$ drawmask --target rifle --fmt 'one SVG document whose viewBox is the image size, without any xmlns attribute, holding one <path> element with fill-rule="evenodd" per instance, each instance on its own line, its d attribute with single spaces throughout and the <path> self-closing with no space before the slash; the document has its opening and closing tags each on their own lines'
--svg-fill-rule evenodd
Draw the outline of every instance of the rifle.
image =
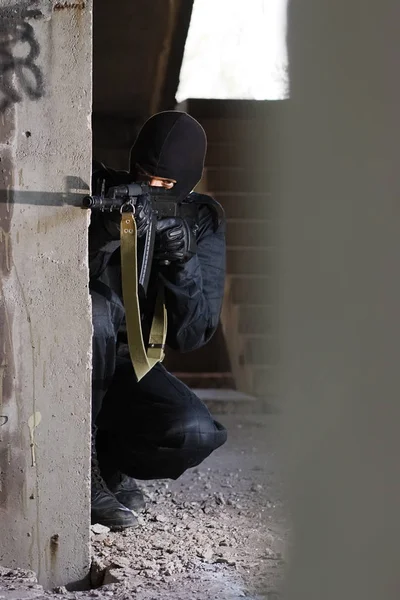
<svg viewBox="0 0 400 600">
<path fill-rule="evenodd" d="M 84 197 L 82 203 L 84 208 L 105 213 L 126 212 L 135 213 L 135 208 L 141 195 L 146 194 L 150 196 L 152 215 L 149 227 L 143 239 L 138 241 L 138 278 L 140 296 L 146 296 L 149 282 L 152 264 L 157 220 L 169 217 L 180 217 L 195 221 L 196 206 L 191 203 L 180 203 L 174 195 L 174 191 L 148 185 L 144 183 L 137 183 L 133 182 L 112 187 L 104 194 Z"/>
<path fill-rule="evenodd" d="M 164 291 L 161 285 L 158 290 L 148 344 L 144 344 L 139 297 L 146 296 L 152 267 L 157 220 L 162 218 L 178 216 L 182 218 L 191 219 L 196 223 L 197 206 L 192 202 L 180 203 L 174 195 L 173 191 L 134 182 L 110 187 L 107 193 L 83 198 L 83 207 L 105 213 L 119 212 L 121 216 L 121 252 L 122 284 L 125 308 L 129 351 L 136 375 L 139 381 L 159 362 L 163 361 L 167 328 L 167 317 L 164 298 Z M 149 194 L 152 214 L 149 227 L 143 239 L 137 240 L 134 216 L 136 206 L 142 194 Z"/>
</svg>

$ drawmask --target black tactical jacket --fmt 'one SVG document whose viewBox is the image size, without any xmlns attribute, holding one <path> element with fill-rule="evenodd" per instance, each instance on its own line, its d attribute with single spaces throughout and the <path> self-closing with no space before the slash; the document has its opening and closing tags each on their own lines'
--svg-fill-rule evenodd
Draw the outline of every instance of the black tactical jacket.
<svg viewBox="0 0 400 600">
<path fill-rule="evenodd" d="M 183 265 L 173 265 L 166 267 L 153 266 L 147 299 L 142 307 L 142 324 L 145 337 L 148 333 L 153 311 L 155 294 L 160 280 L 164 284 L 168 324 L 167 346 L 184 353 L 199 348 L 208 342 L 216 330 L 219 320 L 224 292 L 226 252 L 225 243 L 225 218 L 221 206 L 209 196 L 191 192 L 183 202 L 194 203 L 197 207 L 197 254 Z M 108 285 L 122 299 L 120 253 L 120 216 L 93 212 L 89 232 L 89 260 L 91 285 L 96 279 Z M 94 163 L 92 189 L 95 190 L 103 180 L 106 188 L 110 186 L 130 182 L 132 178 L 127 172 L 107 169 L 99 163 Z"/>
</svg>

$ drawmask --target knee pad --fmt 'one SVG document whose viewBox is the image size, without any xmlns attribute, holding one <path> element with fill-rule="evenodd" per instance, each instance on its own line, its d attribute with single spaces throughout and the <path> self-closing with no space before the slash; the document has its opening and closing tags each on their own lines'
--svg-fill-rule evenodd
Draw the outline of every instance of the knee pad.
<svg viewBox="0 0 400 600">
<path fill-rule="evenodd" d="M 167 446 L 179 449 L 188 456 L 192 456 L 197 465 L 207 457 L 215 450 L 226 442 L 227 436 L 227 431 L 221 424 L 217 422 L 209 415 L 198 414 L 189 412 L 182 419 L 182 420 L 169 428 L 163 441 Z"/>
</svg>

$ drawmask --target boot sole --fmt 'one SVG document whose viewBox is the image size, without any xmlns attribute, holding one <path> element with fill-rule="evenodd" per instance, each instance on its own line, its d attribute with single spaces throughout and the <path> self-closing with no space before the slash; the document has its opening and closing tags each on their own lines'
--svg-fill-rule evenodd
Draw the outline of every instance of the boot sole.
<svg viewBox="0 0 400 600">
<path fill-rule="evenodd" d="M 125 504 L 119 500 L 120 503 L 131 511 L 137 514 L 142 513 L 146 510 L 146 505 L 140 507 L 136 507 L 130 506 L 127 504 L 129 503 Z"/>
<path fill-rule="evenodd" d="M 134 522 L 128 524 L 118 523 L 111 523 L 106 521 L 102 519 L 97 518 L 91 519 L 91 524 L 93 525 L 98 523 L 107 527 L 112 531 L 121 531 L 128 528 L 134 528 L 138 526 L 139 524 L 135 516 L 131 515 L 134 516 Z"/>
<path fill-rule="evenodd" d="M 136 521 L 135 523 L 131 524 L 125 524 L 127 525 L 104 523 L 99 523 L 99 520 L 96 520 L 91 523 L 92 525 L 97 524 L 104 525 L 104 526 L 109 528 L 111 532 L 117 532 L 122 531 L 129 528 L 134 528 L 138 527 L 139 523 Z"/>
</svg>

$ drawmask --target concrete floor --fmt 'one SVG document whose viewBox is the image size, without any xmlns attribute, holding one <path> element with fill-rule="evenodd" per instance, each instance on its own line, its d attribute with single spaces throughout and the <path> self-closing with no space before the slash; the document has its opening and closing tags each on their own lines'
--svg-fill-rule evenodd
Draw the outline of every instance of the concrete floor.
<svg viewBox="0 0 400 600">
<path fill-rule="evenodd" d="M 229 437 L 227 444 L 216 452 L 199 467 L 187 473 L 177 482 L 160 481 L 147 483 L 144 488 L 149 500 L 147 511 L 141 515 L 139 528 L 120 533 L 102 532 L 98 534 L 92 532 L 93 557 L 100 570 L 99 584 L 106 569 L 105 585 L 89 592 L 68 592 L 63 588 L 57 593 L 44 593 L 38 588 L 27 588 L 22 581 L 11 590 L 6 577 L 0 577 L 0 597 L 8 600 L 20 598 L 57 597 L 63 592 L 65 598 L 106 598 L 145 600 L 235 600 L 246 597 L 252 600 L 275 598 L 282 580 L 289 529 L 285 511 L 275 443 L 279 416 L 234 414 L 219 417 L 228 429 Z"/>
</svg>

